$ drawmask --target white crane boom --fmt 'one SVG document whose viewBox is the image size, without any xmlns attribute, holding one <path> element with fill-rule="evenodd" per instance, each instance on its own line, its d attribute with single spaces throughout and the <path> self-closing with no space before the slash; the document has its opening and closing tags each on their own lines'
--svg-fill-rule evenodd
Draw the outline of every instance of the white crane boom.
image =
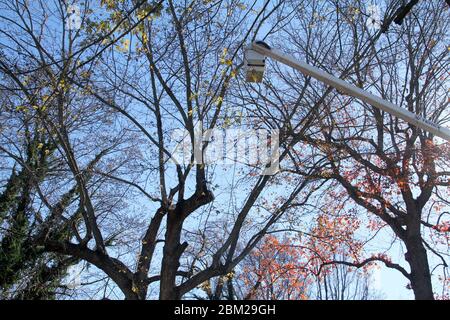
<svg viewBox="0 0 450 320">
<path fill-rule="evenodd" d="M 259 42 L 252 42 L 250 49 L 264 56 L 272 58 L 299 71 L 339 90 L 351 96 L 356 97 L 369 104 L 393 115 L 417 127 L 432 133 L 450 142 L 450 130 L 405 109 L 399 107 L 390 102 L 385 100 L 366 91 L 326 72 L 318 68 L 301 61 L 296 60 L 294 57 L 286 55 L 276 49 L 270 48 L 266 45 Z"/>
</svg>

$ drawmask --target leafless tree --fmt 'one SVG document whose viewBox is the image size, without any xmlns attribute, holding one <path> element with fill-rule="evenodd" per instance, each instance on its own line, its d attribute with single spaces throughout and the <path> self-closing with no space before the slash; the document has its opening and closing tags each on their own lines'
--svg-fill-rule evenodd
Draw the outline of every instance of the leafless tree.
<svg viewBox="0 0 450 320">
<path fill-rule="evenodd" d="M 319 177 L 329 181 L 335 195 L 348 196 L 373 219 L 389 227 L 393 236 L 406 249 L 405 260 L 410 270 L 381 256 L 375 256 L 359 261 L 324 261 L 325 264 L 343 263 L 348 266 L 360 267 L 377 260 L 398 271 L 408 279 L 417 299 L 433 299 L 432 274 L 437 269 L 429 264 L 429 254 L 434 255 L 445 276 L 448 258 L 448 226 L 444 223 L 448 205 L 445 195 L 448 190 L 448 144 L 428 133 L 401 121 L 385 112 L 347 96 L 308 77 L 275 65 L 266 85 L 268 92 L 263 94 L 264 104 L 259 103 L 262 117 L 269 118 L 267 110 L 277 110 L 277 116 L 288 124 L 288 134 L 299 138 L 308 146 L 315 149 L 310 155 L 322 158 L 323 170 Z M 360 1 L 312 1 L 307 6 L 294 10 L 292 21 L 278 33 L 273 45 L 349 82 L 441 125 L 448 124 L 448 6 L 442 1 L 428 1 L 417 4 L 400 26 L 391 25 L 387 31 L 380 27 L 384 24 L 390 24 L 399 5 L 398 1 L 378 2 L 382 20 L 374 26 L 367 23 L 369 9 Z M 295 116 L 302 108 L 317 113 L 318 117 L 306 132 L 298 133 L 296 126 L 301 123 Z M 306 148 L 292 151 L 292 162 L 285 165 L 286 170 L 302 174 L 309 164 L 300 157 Z"/>
</svg>

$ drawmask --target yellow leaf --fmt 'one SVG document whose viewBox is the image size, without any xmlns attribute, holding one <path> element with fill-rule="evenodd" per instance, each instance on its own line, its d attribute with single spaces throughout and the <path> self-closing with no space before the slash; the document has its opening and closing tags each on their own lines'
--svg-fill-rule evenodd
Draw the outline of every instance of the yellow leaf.
<svg viewBox="0 0 450 320">
<path fill-rule="evenodd" d="M 217 105 L 223 102 L 223 97 L 219 97 L 216 99 L 216 103 Z"/>
<path fill-rule="evenodd" d="M 130 44 L 130 40 L 128 39 L 122 39 L 121 41 L 121 45 L 116 45 L 116 49 L 120 52 L 124 53 L 128 52 Z"/>
<path fill-rule="evenodd" d="M 239 3 L 237 6 L 239 9 L 244 10 L 248 7 L 243 3 Z"/>
</svg>

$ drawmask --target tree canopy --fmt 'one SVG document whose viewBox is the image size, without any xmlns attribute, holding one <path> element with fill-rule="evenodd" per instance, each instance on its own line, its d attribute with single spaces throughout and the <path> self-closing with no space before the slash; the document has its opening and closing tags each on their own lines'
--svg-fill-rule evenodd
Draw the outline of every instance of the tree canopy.
<svg viewBox="0 0 450 320">
<path fill-rule="evenodd" d="M 54 1 L 0 0 L 0 298 L 5 299 L 134 299 L 373 299 L 383 297 L 373 286 L 372 274 L 382 268 L 392 268 L 402 277 L 416 299 L 450 298 L 448 269 L 450 220 L 450 143 L 280 63 L 267 59 L 262 83 L 246 82 L 244 53 L 248 45 L 257 39 L 446 128 L 450 124 L 449 5 L 443 0 L 418 1 L 402 16 L 403 0 L 378 0 L 370 4 L 357 0 L 266 1 L 212 0 L 116 0 Z M 250 155 L 270 151 L 271 157 L 252 161 Z M 215 154 L 209 161 L 199 161 L 198 154 Z M 182 145 L 184 159 L 174 158 Z"/>
</svg>

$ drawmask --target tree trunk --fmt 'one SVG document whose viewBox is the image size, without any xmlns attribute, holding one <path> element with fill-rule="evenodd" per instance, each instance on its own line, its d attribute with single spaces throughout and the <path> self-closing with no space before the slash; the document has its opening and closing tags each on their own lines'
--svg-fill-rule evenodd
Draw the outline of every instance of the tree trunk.
<svg viewBox="0 0 450 320">
<path fill-rule="evenodd" d="M 411 284 L 416 300 L 434 300 L 431 278 L 426 249 L 424 247 L 420 235 L 413 237 L 409 237 L 406 242 L 407 252 L 405 256 L 410 266 L 411 270 Z"/>
<path fill-rule="evenodd" d="M 165 239 L 165 244 L 163 250 L 163 254 L 161 270 L 160 289 L 160 300 L 179 300 L 180 298 L 176 285 L 176 275 L 180 264 L 179 259 L 184 250 L 184 246 L 180 244 L 180 239 L 183 220 L 178 210 L 170 211 L 167 216 L 167 225 Z"/>
</svg>

